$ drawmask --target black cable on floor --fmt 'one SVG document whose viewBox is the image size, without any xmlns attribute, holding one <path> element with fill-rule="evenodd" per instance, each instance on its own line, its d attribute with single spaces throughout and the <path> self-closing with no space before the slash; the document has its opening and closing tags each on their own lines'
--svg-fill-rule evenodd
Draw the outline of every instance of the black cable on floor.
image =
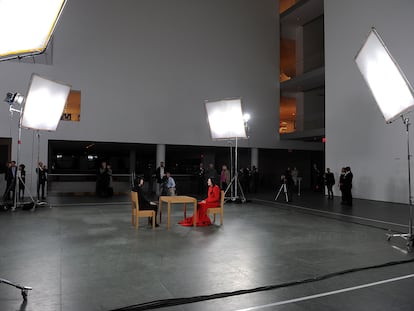
<svg viewBox="0 0 414 311">
<path fill-rule="evenodd" d="M 410 263 L 414 262 L 414 258 L 411 259 L 398 261 L 394 261 L 381 264 L 349 269 L 344 270 L 301 280 L 272 285 L 258 287 L 250 289 L 219 293 L 215 294 L 181 298 L 165 299 L 148 302 L 111 310 L 112 311 L 135 311 L 155 309 L 180 305 L 228 297 L 265 291 L 294 286 L 328 279 L 334 277 L 351 273 L 372 269 L 380 268 L 397 265 Z"/>
</svg>

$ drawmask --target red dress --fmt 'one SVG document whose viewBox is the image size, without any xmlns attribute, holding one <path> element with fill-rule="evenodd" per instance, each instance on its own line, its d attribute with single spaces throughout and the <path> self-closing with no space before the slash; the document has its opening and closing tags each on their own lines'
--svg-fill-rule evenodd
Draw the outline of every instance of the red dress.
<svg viewBox="0 0 414 311">
<path fill-rule="evenodd" d="M 216 207 L 220 206 L 220 189 L 217 184 L 209 187 L 208 192 L 208 197 L 204 201 L 206 202 L 199 202 L 197 206 L 197 226 L 207 226 L 211 224 L 211 220 L 207 214 L 207 209 L 211 207 Z M 193 216 L 184 219 L 183 221 L 179 222 L 180 225 L 185 226 L 193 226 Z"/>
</svg>

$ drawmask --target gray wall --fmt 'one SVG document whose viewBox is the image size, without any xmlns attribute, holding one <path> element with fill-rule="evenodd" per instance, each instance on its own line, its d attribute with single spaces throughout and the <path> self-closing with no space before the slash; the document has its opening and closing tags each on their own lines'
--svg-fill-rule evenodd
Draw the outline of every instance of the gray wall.
<svg viewBox="0 0 414 311">
<path fill-rule="evenodd" d="M 393 55 L 404 71 L 409 81 L 414 82 L 414 20 L 412 16 L 414 9 L 414 2 L 410 0 L 398 0 L 394 1 L 382 0 L 347 1 L 330 0 L 325 2 L 326 89 L 326 166 L 338 173 L 342 166 L 351 166 L 354 174 L 354 185 L 353 192 L 356 197 L 369 199 L 408 203 L 408 182 L 406 140 L 405 128 L 400 119 L 387 125 L 370 92 L 363 80 L 354 62 L 354 57 L 362 45 L 371 27 L 375 26 Z"/>
<path fill-rule="evenodd" d="M 81 90 L 81 122 L 61 122 L 56 133 L 41 133 L 39 153 L 41 160 L 47 161 L 47 143 L 49 139 L 191 145 L 227 145 L 227 142 L 215 142 L 211 140 L 203 101 L 235 97 L 242 97 L 244 111 L 251 114 L 249 141 L 239 141 L 240 146 L 272 148 L 322 149 L 314 144 L 295 142 L 280 142 L 278 134 L 279 114 L 279 82 L 278 1 L 270 0 L 108 0 L 70 0 L 67 4 L 55 32 L 53 51 L 53 65 L 31 64 L 6 61 L 0 63 L 0 96 L 5 96 L 7 91 L 26 93 L 30 77 L 33 72 L 71 84 L 75 90 Z M 24 130 L 20 162 L 26 163 L 29 175 L 32 170 L 30 166 L 37 161 L 38 146 L 33 131 Z M 0 137 L 13 137 L 12 159 L 16 159 L 17 115 L 10 119 L 6 104 L 0 113 Z"/>
</svg>

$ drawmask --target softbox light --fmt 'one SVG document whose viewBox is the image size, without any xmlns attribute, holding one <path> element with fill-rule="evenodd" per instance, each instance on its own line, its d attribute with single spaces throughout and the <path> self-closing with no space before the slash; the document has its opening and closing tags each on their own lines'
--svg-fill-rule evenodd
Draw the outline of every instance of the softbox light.
<svg viewBox="0 0 414 311">
<path fill-rule="evenodd" d="M 0 0 L 0 7 L 1 16 L 0 21 L 0 60 L 8 59 L 28 55 L 38 54 L 44 52 L 51 37 L 58 20 L 66 2 L 66 0 L 7 0 Z"/>
<path fill-rule="evenodd" d="M 363 45 L 355 57 L 355 61 L 359 69 L 384 117 L 386 122 L 390 123 L 404 114 L 414 109 L 414 93 L 410 84 L 402 71 L 376 30 L 372 28 Z"/>
<path fill-rule="evenodd" d="M 71 87 L 70 85 L 50 80 L 33 73 L 29 86 L 24 107 L 22 119 L 22 127 L 39 130 L 55 131 L 58 124 L 61 118 Z"/>
<path fill-rule="evenodd" d="M 213 140 L 225 139 L 242 138 L 247 138 L 244 119 L 243 118 L 241 103 L 241 99 L 228 99 L 230 100 L 210 101 L 205 102 L 210 129 L 211 135 Z"/>
</svg>

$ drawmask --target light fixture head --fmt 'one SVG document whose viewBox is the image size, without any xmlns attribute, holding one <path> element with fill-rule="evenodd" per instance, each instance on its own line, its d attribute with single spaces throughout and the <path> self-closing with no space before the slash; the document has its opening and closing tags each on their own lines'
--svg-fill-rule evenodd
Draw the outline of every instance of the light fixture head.
<svg viewBox="0 0 414 311">
<path fill-rule="evenodd" d="M 205 102 L 207 113 L 212 139 L 216 140 L 223 139 L 244 138 L 248 138 L 246 133 L 245 124 L 243 117 L 242 109 L 241 104 L 241 99 L 239 98 L 237 99 L 232 99 L 216 101 L 207 101 Z"/>
<path fill-rule="evenodd" d="M 0 23 L 0 60 L 3 60 L 37 54 L 44 52 L 49 42 L 59 18 L 66 3 L 66 0 L 39 0 L 35 1 L 31 0 L 0 0 L 0 7 L 1 16 Z"/>
<path fill-rule="evenodd" d="M 55 131 L 60 120 L 71 88 L 70 85 L 48 79 L 33 73 L 32 75 L 24 107 L 22 119 L 22 126 L 31 129 L 40 130 Z"/>
<path fill-rule="evenodd" d="M 11 105 L 15 104 L 22 105 L 24 101 L 24 96 L 19 93 L 12 93 L 8 92 L 6 95 L 6 99 L 5 97 L 4 101 L 10 104 Z"/>
<path fill-rule="evenodd" d="M 379 35 L 375 28 L 372 28 L 363 45 L 355 57 L 355 61 L 359 69 L 387 123 L 391 122 L 414 109 L 414 92 L 410 84 L 405 75 L 389 51 L 384 42 Z"/>
</svg>

